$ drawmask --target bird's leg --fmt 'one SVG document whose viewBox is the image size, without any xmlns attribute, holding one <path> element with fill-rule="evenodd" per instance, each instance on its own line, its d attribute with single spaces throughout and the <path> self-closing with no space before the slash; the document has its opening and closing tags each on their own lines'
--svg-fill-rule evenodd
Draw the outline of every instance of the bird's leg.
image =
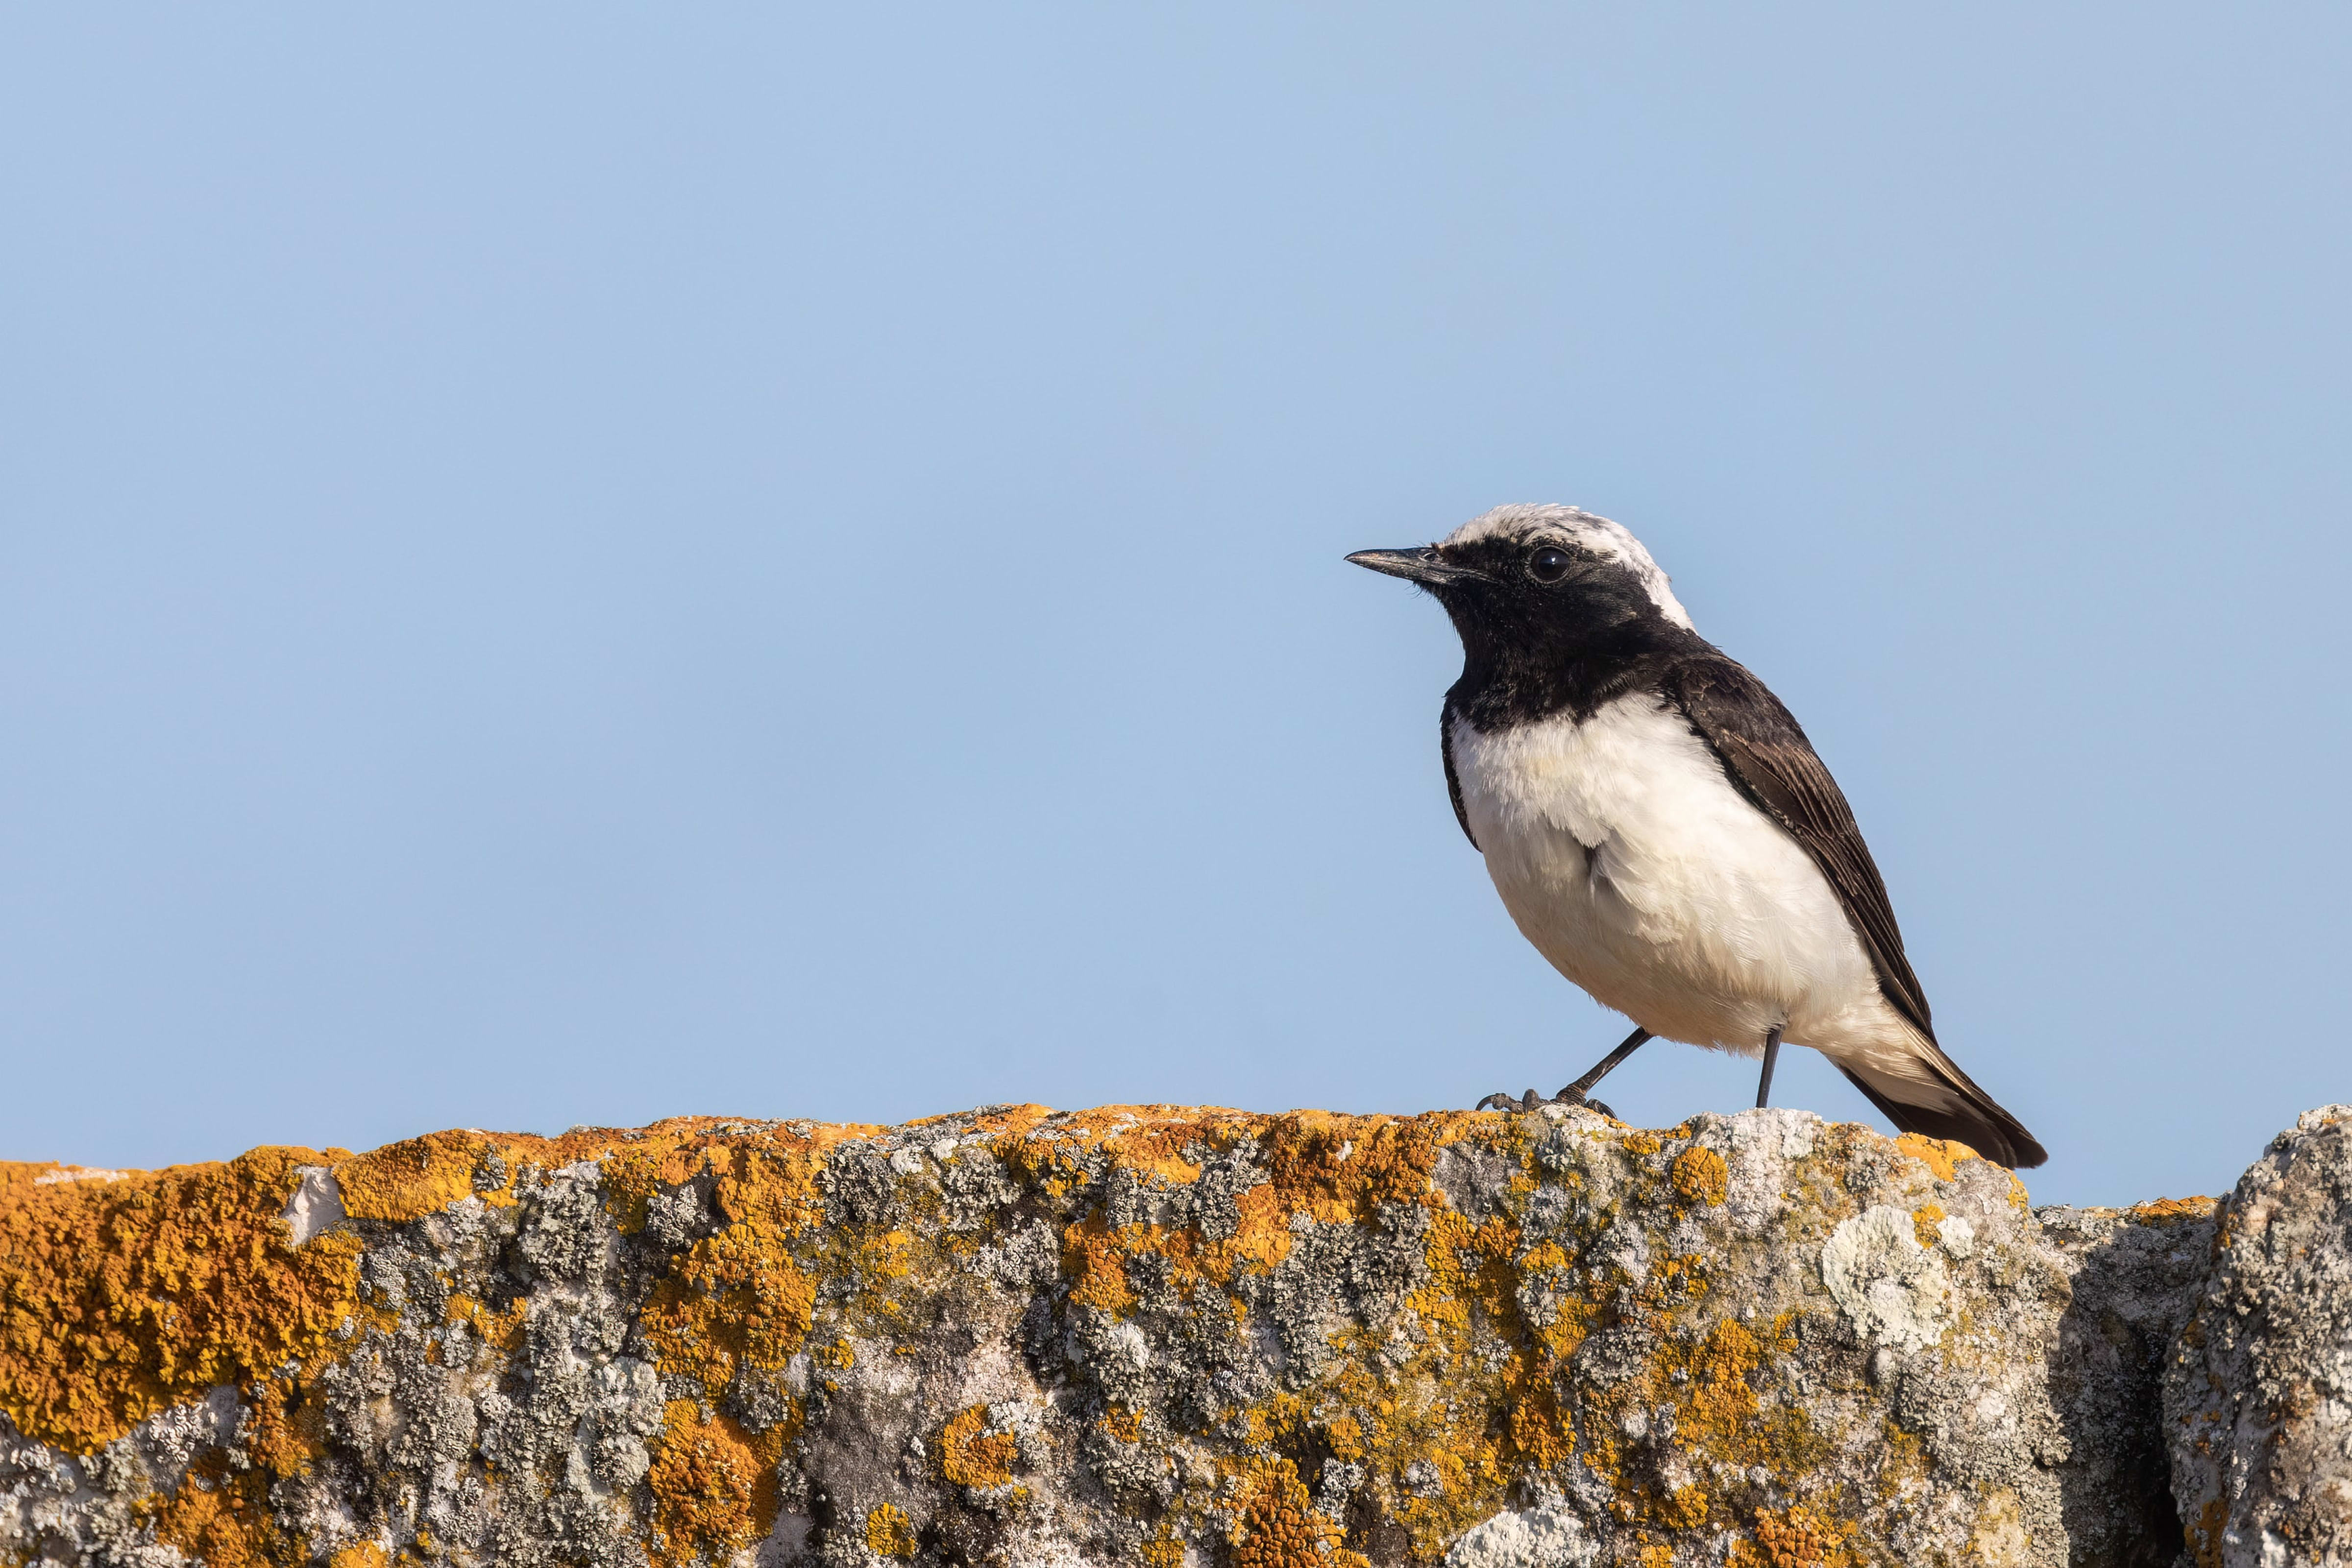
<svg viewBox="0 0 2352 1568">
<path fill-rule="evenodd" d="M 1645 1028 L 1637 1027 L 1627 1039 L 1589 1071 L 1560 1091 L 1558 1099 L 1568 1103 L 1583 1103 L 1590 1090 L 1654 1036 Z"/>
<path fill-rule="evenodd" d="M 1767 1107 L 1778 1054 L 1780 1047 L 1782 1026 L 1775 1026 L 1768 1032 L 1764 1044 L 1761 1070 L 1756 1103 L 1758 1108 Z"/>
<path fill-rule="evenodd" d="M 1552 1103 L 1586 1104 L 1613 1118 L 1615 1113 L 1603 1103 L 1588 1100 L 1586 1092 L 1654 1036 L 1646 1029 L 1637 1028 L 1628 1039 L 1580 1078 L 1561 1090 Z M 1522 1097 L 1515 1098 L 1504 1093 L 1491 1094 L 1478 1103 L 1477 1109 L 1531 1111 L 1547 1102 L 1531 1088 Z"/>
</svg>

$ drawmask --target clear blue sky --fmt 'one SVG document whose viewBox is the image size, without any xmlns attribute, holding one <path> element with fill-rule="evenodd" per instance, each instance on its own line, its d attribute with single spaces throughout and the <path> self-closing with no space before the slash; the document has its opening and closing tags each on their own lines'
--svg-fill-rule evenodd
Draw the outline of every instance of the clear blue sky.
<svg viewBox="0 0 2352 1568">
<path fill-rule="evenodd" d="M 544 1130 L 691 1112 L 890 1121 L 992 1101 L 1168 1101 L 1410 1112 L 1568 1080 L 1622 1032 L 1517 938 L 1445 807 L 1434 716 L 1458 653 L 1435 606 L 1339 557 L 1424 540 L 1501 500 L 1570 500 L 1623 520 L 1653 547 L 1701 627 L 1790 703 L 1856 803 L 1952 1052 L 2051 1146 L 2036 1197 L 2107 1202 L 2222 1188 L 2299 1109 L 2347 1098 L 2347 520 L 2352 509 L 2352 16 L 2340 6 L 1717 10 L 1246 5 L 1165 7 L 18 8 L 0 23 L 0 998 L 8 1058 L 0 1154 L 154 1166 L 279 1140 L 362 1146 L 449 1124 Z M 1619 1110 L 1653 1124 L 1748 1102 L 1749 1063 L 1655 1045 L 1610 1083 Z M 1843 1118 L 1871 1113 L 1818 1057 L 1794 1052 L 1778 1098 Z"/>
</svg>

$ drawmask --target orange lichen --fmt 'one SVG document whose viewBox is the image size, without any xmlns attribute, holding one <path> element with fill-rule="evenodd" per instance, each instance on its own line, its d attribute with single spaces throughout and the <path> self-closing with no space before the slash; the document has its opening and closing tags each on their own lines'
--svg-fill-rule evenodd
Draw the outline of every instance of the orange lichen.
<svg viewBox="0 0 2352 1568">
<path fill-rule="evenodd" d="M 2135 1222 L 2146 1225 L 2167 1226 L 2186 1220 L 2208 1218 L 2215 1211 L 2216 1200 L 2209 1197 L 2195 1197 L 2184 1199 L 2156 1199 L 2133 1206 L 2126 1212 Z"/>
<path fill-rule="evenodd" d="M 1393 1511 L 1422 1556 L 1440 1555 L 1444 1542 L 1494 1510 L 1515 1465 L 1547 1467 L 1567 1458 L 1576 1447 L 1574 1429 L 1551 1380 L 1561 1357 L 1580 1343 L 1591 1318 L 1589 1303 L 1567 1298 L 1549 1329 L 1537 1330 L 1526 1322 L 1518 1301 L 1517 1228 L 1496 1217 L 1473 1227 L 1465 1217 L 1444 1208 L 1432 1216 L 1425 1254 L 1430 1281 L 1408 1300 L 1429 1337 L 1429 1370 L 1454 1397 L 1405 1402 L 1379 1397 L 1354 1375 L 1343 1375 L 1342 1386 L 1371 1406 L 1359 1442 L 1381 1471 L 1400 1476 L 1414 1463 L 1426 1464 L 1437 1482 L 1398 1498 Z M 1489 1380 L 1465 1385 L 1447 1371 L 1484 1365 L 1482 1345 L 1496 1342 L 1510 1347 L 1510 1356 Z M 1565 1262 L 1558 1249 L 1548 1244 L 1529 1255 L 1542 1268 Z"/>
<path fill-rule="evenodd" d="M 1616 1512 L 1626 1522 L 1683 1531 L 1700 1520 L 1723 1517 L 1706 1481 L 1663 1488 L 1643 1467 L 1631 1464 L 1622 1437 L 1628 1416 L 1648 1419 L 1661 1406 L 1673 1411 L 1674 1446 L 1730 1477 L 1759 1468 L 1785 1480 L 1813 1471 L 1826 1455 L 1827 1445 L 1797 1410 L 1783 1406 L 1767 1407 L 1759 1401 L 1754 1378 L 1768 1358 L 1795 1350 L 1789 1314 L 1755 1325 L 1732 1317 L 1720 1319 L 1704 1332 L 1676 1327 L 1662 1313 L 1654 1320 L 1665 1337 L 1639 1375 L 1591 1395 L 1584 1462 L 1617 1489 Z M 1654 1268 L 1643 1296 L 1663 1309 L 1673 1298 L 1663 1262 Z"/>
<path fill-rule="evenodd" d="M 775 1466 L 782 1448 L 781 1432 L 773 1428 L 755 1440 L 725 1416 L 706 1421 L 693 1400 L 670 1402 L 646 1479 L 653 1500 L 653 1558 L 664 1565 L 684 1565 L 704 1553 L 720 1560 L 761 1539 L 776 1509 Z"/>
<path fill-rule="evenodd" d="M 1931 1202 L 1912 1211 L 1915 1239 L 1922 1249 L 1935 1246 L 1940 1238 L 1940 1227 L 1948 1213 L 1938 1205 Z"/>
<path fill-rule="evenodd" d="M 740 1364 L 779 1372 L 800 1347 L 813 1322 L 815 1284 L 793 1260 L 775 1234 L 761 1227 L 734 1224 L 698 1242 L 655 1288 L 641 1319 L 657 1366 L 665 1373 L 694 1376 L 714 1394 L 727 1386 Z"/>
<path fill-rule="evenodd" d="M 1895 1148 L 1926 1166 L 1941 1181 L 1954 1180 L 1957 1166 L 1963 1161 L 1982 1158 L 1974 1149 L 1958 1141 L 1933 1139 L 1921 1134 L 1906 1133 L 1894 1139 Z"/>
<path fill-rule="evenodd" d="M 1446 1131 L 1445 1117 L 1423 1116 L 1400 1120 L 1384 1116 L 1348 1118 L 1318 1112 L 1297 1112 L 1275 1121 L 1260 1134 L 1260 1146 L 1276 1189 L 1292 1213 L 1305 1212 L 1326 1223 L 1363 1222 L 1373 1218 L 1381 1203 L 1420 1204 L 1431 1189 L 1431 1176 Z"/>
<path fill-rule="evenodd" d="M 1312 1509 L 1310 1497 L 1288 1459 L 1276 1459 L 1258 1471 L 1232 1537 L 1234 1568 L 1368 1568 L 1366 1558 L 1339 1545 L 1344 1537 L 1340 1528 Z"/>
<path fill-rule="evenodd" d="M 151 1512 L 158 1540 L 210 1568 L 260 1568 L 264 1564 L 300 1563 L 306 1556 L 279 1534 L 267 1500 L 267 1479 L 257 1472 L 232 1473 L 217 1453 L 204 1456 L 172 1496 L 152 1500 Z"/>
<path fill-rule="evenodd" d="M 751 1133 L 725 1130 L 733 1125 L 709 1118 L 677 1118 L 631 1134 L 580 1133 L 568 1135 L 541 1154 L 515 1147 L 509 1155 L 530 1153 L 541 1165 L 593 1157 L 600 1162 L 609 1207 L 624 1234 L 635 1234 L 645 1224 L 648 1202 L 656 1191 L 706 1175 L 716 1175 L 715 1201 L 727 1218 L 796 1231 L 820 1219 L 824 1207 L 815 1178 L 829 1150 L 844 1142 L 883 1131 L 878 1126 L 853 1124 L 803 1125 L 806 1131 L 774 1128 Z M 502 1136 L 501 1145 L 531 1142 Z"/>
<path fill-rule="evenodd" d="M 895 1504 L 886 1501 L 870 1511 L 865 1521 L 864 1541 L 868 1549 L 882 1557 L 903 1560 L 914 1558 L 919 1544 L 913 1525 L 908 1515 Z"/>
<path fill-rule="evenodd" d="M 1671 1181 L 1676 1192 L 1688 1203 L 1713 1205 L 1723 1203 L 1728 1192 L 1728 1174 L 1727 1163 L 1717 1152 L 1695 1144 L 1673 1160 L 1670 1169 Z"/>
<path fill-rule="evenodd" d="M 1796 1349 L 1786 1315 L 1772 1321 L 1762 1338 L 1737 1318 L 1721 1319 L 1695 1344 L 1671 1344 L 1660 1358 L 1669 1384 L 1679 1388 L 1675 1430 L 1685 1442 L 1730 1464 L 1749 1464 L 1793 1458 L 1777 1439 L 1785 1436 L 1760 1427 L 1759 1401 L 1750 1378 L 1769 1353 L 1785 1354 Z"/>
<path fill-rule="evenodd" d="M 959 1413 L 946 1423 L 940 1437 L 940 1470 L 945 1479 L 955 1485 L 975 1489 L 986 1489 L 1007 1485 L 1012 1479 L 1012 1467 L 1018 1458 L 1018 1440 L 1010 1433 L 989 1433 L 987 1406 L 976 1405 Z"/>
<path fill-rule="evenodd" d="M 451 1292 L 443 1319 L 449 1323 L 464 1322 L 478 1337 L 499 1351 L 510 1353 L 520 1343 L 527 1319 L 527 1301 L 520 1295 L 502 1312 L 495 1310 L 465 1292 Z"/>
<path fill-rule="evenodd" d="M 1851 1525 L 1841 1526 L 1826 1521 L 1800 1504 L 1780 1511 L 1759 1511 L 1754 1520 L 1752 1542 L 1735 1542 L 1728 1561 L 1732 1568 L 1841 1568 L 1851 1560 L 1843 1543 L 1853 1533 Z"/>
<path fill-rule="evenodd" d="M 164 1407 L 198 1398 L 217 1384 L 253 1386 L 288 1366 L 305 1367 L 327 1351 L 337 1328 L 360 1310 L 356 1238 L 331 1232 L 292 1249 L 281 1214 L 303 1165 L 324 1165 L 335 1156 L 304 1149 L 259 1149 L 228 1163 L 184 1166 L 109 1181 L 41 1182 L 47 1166 L 0 1166 L 0 1406 L 24 1434 L 71 1452 L 90 1453 Z"/>
<path fill-rule="evenodd" d="M 815 1228 L 824 1212 L 816 1178 L 824 1152 L 852 1130 L 825 1128 L 811 1137 L 776 1131 L 759 1138 L 684 1150 L 659 1147 L 626 1149 L 612 1162 L 625 1166 L 618 1222 L 641 1222 L 655 1180 L 715 1175 L 712 1200 L 729 1223 L 675 1260 L 648 1300 L 642 1321 L 657 1365 L 666 1373 L 695 1376 L 715 1399 L 743 1365 L 772 1373 L 782 1370 L 810 1333 L 815 1306 L 815 1281 L 792 1251 L 795 1239 Z M 839 1365 L 847 1365 L 848 1346 L 841 1341 Z"/>
<path fill-rule="evenodd" d="M 346 1212 L 354 1218 L 404 1223 L 421 1218 L 475 1194 L 475 1174 L 494 1146 L 488 1135 L 467 1132 L 442 1132 L 394 1144 L 337 1164 L 335 1175 Z M 498 1197 L 511 1204 L 512 1197 L 501 1191 Z"/>
<path fill-rule="evenodd" d="M 329 1568 L 391 1568 L 392 1560 L 376 1542 L 362 1542 L 344 1548 L 335 1552 L 329 1560 Z"/>
<path fill-rule="evenodd" d="M 1074 1301 L 1114 1313 L 1123 1313 L 1134 1301 L 1124 1272 L 1122 1239 L 1113 1235 L 1098 1213 L 1067 1228 L 1064 1234 L 1064 1276 L 1074 1281 L 1070 1296 Z"/>
<path fill-rule="evenodd" d="M 1328 1225 L 1369 1220 L 1382 1203 L 1430 1204 L 1435 1200 L 1431 1177 L 1441 1147 L 1475 1129 L 1493 1132 L 1493 1118 L 1477 1113 L 1439 1113 L 1409 1118 L 1341 1116 L 1317 1111 L 1276 1117 L 1208 1109 L 1171 1115 L 1170 1108 L 1113 1106 L 1059 1120 L 1049 1128 L 1026 1122 L 999 1132 L 988 1145 L 1012 1170 L 1049 1197 L 1065 1197 L 1080 1177 L 1079 1155 L 1099 1151 L 1115 1169 L 1137 1170 L 1153 1183 L 1174 1184 L 1197 1179 L 1199 1167 L 1184 1156 L 1184 1150 L 1223 1150 L 1252 1138 L 1268 1167 L 1268 1181 L 1236 1197 L 1239 1222 L 1232 1237 L 1210 1244 L 1195 1231 L 1168 1239 L 1154 1227 L 1129 1227 L 1111 1252 L 1094 1250 L 1082 1260 L 1081 1280 L 1140 1248 L 1182 1259 L 1190 1273 L 1223 1282 L 1234 1268 L 1272 1268 L 1288 1255 L 1291 1220 L 1301 1215 Z M 1094 1287 L 1105 1300 L 1118 1301 L 1122 1286 L 1106 1277 Z"/>
</svg>

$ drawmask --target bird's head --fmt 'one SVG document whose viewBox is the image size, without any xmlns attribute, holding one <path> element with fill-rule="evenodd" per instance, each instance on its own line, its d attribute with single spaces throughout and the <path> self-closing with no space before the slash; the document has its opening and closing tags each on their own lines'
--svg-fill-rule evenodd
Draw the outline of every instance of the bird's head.
<svg viewBox="0 0 2352 1568">
<path fill-rule="evenodd" d="M 1692 622 L 1646 549 L 1622 525 L 1575 507 L 1555 505 L 1513 505 L 1497 507 L 1464 525 L 1442 541 L 1416 549 L 1364 550 L 1347 557 L 1354 564 L 1414 582 L 1433 594 L 1447 610 L 1472 659 L 1510 653 L 1559 655 L 1692 632 Z"/>
</svg>

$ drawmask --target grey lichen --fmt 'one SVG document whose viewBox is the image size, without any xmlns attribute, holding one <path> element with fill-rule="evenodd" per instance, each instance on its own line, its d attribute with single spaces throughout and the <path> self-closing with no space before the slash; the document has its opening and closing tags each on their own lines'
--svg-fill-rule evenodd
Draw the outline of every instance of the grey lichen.
<svg viewBox="0 0 2352 1568">
<path fill-rule="evenodd" d="M 2212 1262 L 2163 1382 L 2163 1408 L 2170 1432 L 2174 1490 L 2199 1568 L 2267 1568 L 2285 1564 L 2334 1568 L 2352 1561 L 2352 1106 L 2334 1105 L 2306 1113 L 2251 1167 L 2217 1213 Z"/>
</svg>

